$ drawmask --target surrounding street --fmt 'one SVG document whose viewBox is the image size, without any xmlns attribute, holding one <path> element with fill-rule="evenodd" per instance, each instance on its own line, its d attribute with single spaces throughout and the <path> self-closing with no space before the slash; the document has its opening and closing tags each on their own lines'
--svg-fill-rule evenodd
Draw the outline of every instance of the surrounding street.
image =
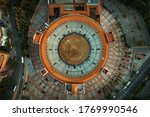
<svg viewBox="0 0 150 117">
<path fill-rule="evenodd" d="M 141 82 L 145 79 L 146 75 L 150 72 L 150 65 L 149 67 L 150 63 L 150 56 L 146 61 L 138 71 L 140 71 L 132 78 L 133 80 L 132 79 L 131 83 L 126 89 L 121 91 L 121 93 L 117 95 L 115 99 L 122 100 L 120 99 L 124 100 L 122 99 L 128 99 L 131 95 L 133 92 Z"/>
</svg>

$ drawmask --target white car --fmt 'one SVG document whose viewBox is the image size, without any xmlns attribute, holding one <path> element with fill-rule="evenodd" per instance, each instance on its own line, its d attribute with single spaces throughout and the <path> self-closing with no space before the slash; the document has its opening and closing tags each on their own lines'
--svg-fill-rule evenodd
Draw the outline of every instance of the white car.
<svg viewBox="0 0 150 117">
<path fill-rule="evenodd" d="M 114 94 L 113 99 L 116 98 L 116 94 L 115 96 Z"/>
<path fill-rule="evenodd" d="M 127 86 L 129 86 L 131 82 L 129 81 L 127 84 Z"/>
<path fill-rule="evenodd" d="M 128 87 L 126 86 L 122 89 L 126 89 Z"/>
<path fill-rule="evenodd" d="M 21 57 L 21 62 L 24 63 L 24 57 Z"/>
<path fill-rule="evenodd" d="M 15 92 L 17 87 L 18 86 L 14 86 L 13 92 Z"/>
</svg>

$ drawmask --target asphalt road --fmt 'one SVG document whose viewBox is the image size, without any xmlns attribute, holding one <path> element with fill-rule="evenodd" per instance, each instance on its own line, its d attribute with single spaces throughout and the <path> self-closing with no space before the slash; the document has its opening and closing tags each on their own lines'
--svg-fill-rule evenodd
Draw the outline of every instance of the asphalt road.
<svg viewBox="0 0 150 117">
<path fill-rule="evenodd" d="M 127 99 L 131 96 L 133 92 L 140 83 L 144 80 L 146 76 L 150 71 L 150 57 L 149 57 L 138 71 L 139 71 L 132 79 L 132 80 L 129 86 L 124 90 L 122 89 L 121 93 L 118 94 L 115 99 L 118 100 L 122 100 Z"/>
<path fill-rule="evenodd" d="M 8 0 L 9 6 L 8 8 L 9 20 L 11 24 L 12 30 L 12 34 L 13 38 L 12 39 L 14 40 L 16 48 L 17 61 L 17 65 L 15 69 L 14 70 L 12 77 L 10 78 L 10 82 L 6 93 L 4 94 L 3 99 L 11 100 L 14 93 L 13 90 L 15 86 L 19 87 L 20 85 L 21 82 L 22 84 L 22 77 L 24 73 L 23 74 L 24 69 L 24 65 L 21 63 L 22 51 L 21 44 L 20 46 L 21 39 L 18 35 L 16 30 L 15 27 L 16 27 L 15 24 L 15 14 L 13 9 L 14 5 L 14 0 Z M 19 95 L 19 90 L 18 93 Z"/>
</svg>

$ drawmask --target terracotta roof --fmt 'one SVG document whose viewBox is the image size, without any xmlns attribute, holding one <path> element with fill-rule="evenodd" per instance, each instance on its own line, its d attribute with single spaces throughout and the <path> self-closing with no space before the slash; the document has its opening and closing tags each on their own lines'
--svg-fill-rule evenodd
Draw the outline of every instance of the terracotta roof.
<svg viewBox="0 0 150 117">
<path fill-rule="evenodd" d="M 37 31 L 34 36 L 33 42 L 37 44 L 39 44 L 42 36 L 44 34 L 42 33 Z"/>
<path fill-rule="evenodd" d="M 113 32 L 110 32 L 106 33 L 106 36 L 108 40 L 108 42 L 113 42 L 114 41 L 114 37 L 112 33 Z"/>
<path fill-rule="evenodd" d="M 0 72 L 5 72 L 7 70 L 7 66 L 9 58 L 10 58 L 10 54 L 8 53 L 7 53 L 0 51 Z"/>
</svg>

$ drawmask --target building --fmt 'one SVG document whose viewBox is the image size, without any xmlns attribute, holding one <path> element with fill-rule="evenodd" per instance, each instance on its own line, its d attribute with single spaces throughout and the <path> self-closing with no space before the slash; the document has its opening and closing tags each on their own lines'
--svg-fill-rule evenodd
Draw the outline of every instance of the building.
<svg viewBox="0 0 150 117">
<path fill-rule="evenodd" d="M 126 14 L 121 9 L 125 9 L 126 7 L 122 5 L 121 7 L 117 4 L 121 4 L 118 2 L 114 3 L 108 0 L 63 0 L 65 1 L 57 0 L 51 0 L 45 1 L 41 0 L 31 21 L 32 23 L 29 30 L 29 35 L 30 51 L 31 59 L 35 73 L 30 74 L 27 85 L 27 90 L 24 91 L 24 96 L 30 97 L 30 99 L 108 99 L 112 97 L 122 90 L 124 86 L 127 82 L 133 78 L 129 76 L 134 70 L 137 71 L 148 57 L 149 57 L 150 53 L 146 48 L 150 47 L 138 47 L 139 52 L 135 51 L 134 47 L 128 47 L 127 44 L 134 44 L 129 40 L 132 37 L 127 37 L 133 35 L 135 39 L 137 35 L 142 35 L 147 40 L 148 36 L 145 35 L 147 30 L 144 26 L 143 29 L 139 34 L 139 31 L 135 30 L 130 33 L 126 34 L 126 29 L 131 30 L 130 25 L 137 27 L 137 24 L 124 25 L 128 20 L 122 18 L 123 14 Z M 135 57 L 138 53 L 143 57 L 139 60 Z M 120 8 L 111 7 L 111 5 L 117 6 Z M 137 36 L 137 39 L 134 43 L 140 39 Z M 129 24 L 130 22 L 126 23 Z"/>
<path fill-rule="evenodd" d="M 8 61 L 10 57 L 10 54 L 6 52 L 0 51 L 0 73 L 5 72 L 6 71 L 8 66 L 6 65 L 8 65 Z"/>
<path fill-rule="evenodd" d="M 2 81 L 2 80 L 6 75 L 7 70 L 8 66 L 8 63 L 10 56 L 9 50 L 10 51 L 8 47 L 6 46 L 6 42 L 7 42 L 9 38 L 8 37 L 7 30 L 9 29 L 6 28 L 6 24 L 1 20 L 3 20 L 2 17 L 3 19 L 2 15 L 2 11 L 0 11 L 0 81 Z M 2 2 L 5 7 L 5 4 L 3 0 Z"/>
</svg>

